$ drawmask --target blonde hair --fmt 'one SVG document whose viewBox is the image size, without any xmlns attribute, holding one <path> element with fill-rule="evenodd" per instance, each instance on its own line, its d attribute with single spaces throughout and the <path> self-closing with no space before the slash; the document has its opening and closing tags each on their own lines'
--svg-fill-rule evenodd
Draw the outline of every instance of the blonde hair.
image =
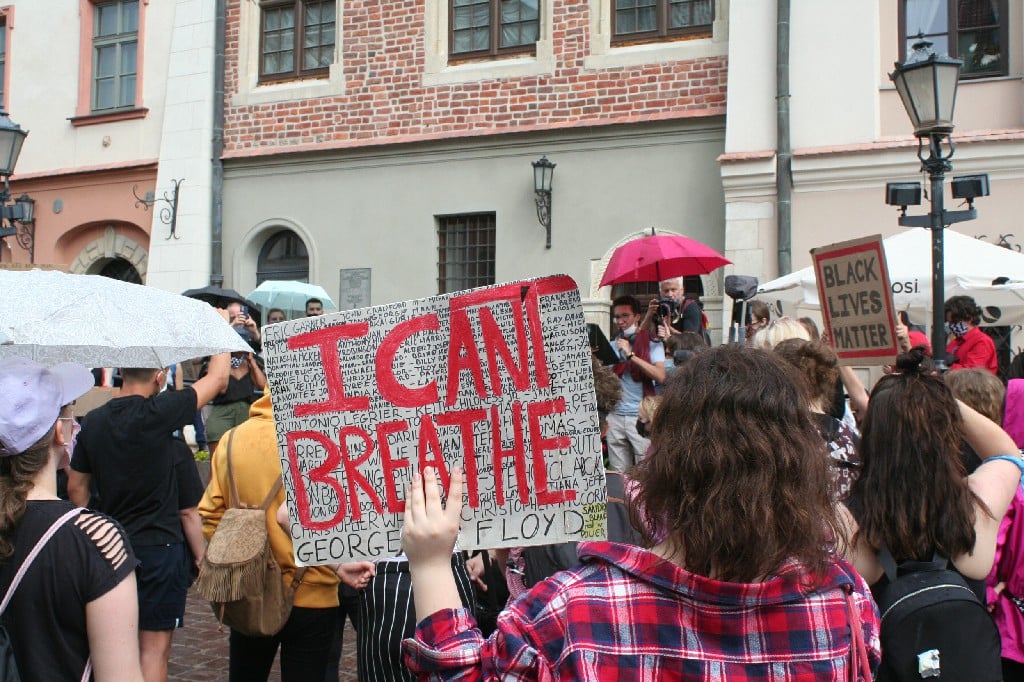
<svg viewBox="0 0 1024 682">
<path fill-rule="evenodd" d="M 638 416 L 640 418 L 648 423 L 653 423 L 654 417 L 657 411 L 661 398 L 660 396 L 646 396 L 641 401 L 638 410 Z"/>
<path fill-rule="evenodd" d="M 751 343 L 752 346 L 766 350 L 771 350 L 782 341 L 789 339 L 799 339 L 810 341 L 811 337 L 806 327 L 797 320 L 789 316 L 785 316 L 771 321 L 767 326 L 759 330 L 754 336 Z"/>
<path fill-rule="evenodd" d="M 946 373 L 943 378 L 953 393 L 955 397 L 997 424 L 1002 424 L 1004 403 L 1006 391 L 1005 387 L 998 377 L 983 369 L 975 368 L 966 368 L 953 370 Z"/>
</svg>

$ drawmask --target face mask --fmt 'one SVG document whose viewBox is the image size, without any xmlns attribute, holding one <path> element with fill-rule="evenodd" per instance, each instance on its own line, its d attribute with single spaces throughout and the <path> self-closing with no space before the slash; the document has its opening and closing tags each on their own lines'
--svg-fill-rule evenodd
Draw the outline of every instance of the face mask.
<svg viewBox="0 0 1024 682">
<path fill-rule="evenodd" d="M 949 331 L 957 337 L 962 337 L 968 332 L 968 327 L 966 322 L 958 321 L 960 322 L 953 322 L 949 324 Z"/>
<path fill-rule="evenodd" d="M 649 438 L 649 433 L 647 429 L 647 425 L 639 419 L 636 420 L 635 427 L 639 435 L 644 438 Z"/>
<path fill-rule="evenodd" d="M 236 369 L 241 368 L 245 362 L 245 356 L 232 356 L 230 360 L 230 364 L 231 368 Z"/>
<path fill-rule="evenodd" d="M 622 336 L 627 337 L 634 335 L 636 332 L 636 326 L 635 324 L 622 331 Z"/>
</svg>

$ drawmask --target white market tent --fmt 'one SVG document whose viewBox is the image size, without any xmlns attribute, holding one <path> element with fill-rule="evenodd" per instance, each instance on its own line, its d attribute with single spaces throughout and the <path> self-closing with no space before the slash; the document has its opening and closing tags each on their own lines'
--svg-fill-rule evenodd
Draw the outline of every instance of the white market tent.
<svg viewBox="0 0 1024 682">
<path fill-rule="evenodd" d="M 960 295 L 972 296 L 983 310 L 982 326 L 996 326 L 1024 324 L 1024 254 L 946 229 L 944 234 L 945 298 Z M 931 234 L 927 228 L 914 228 L 883 240 L 895 308 L 907 312 L 914 323 L 929 325 L 931 320 Z M 810 266 L 759 286 L 757 298 L 770 304 L 778 315 L 801 316 L 820 309 L 817 286 L 813 267 Z M 1009 277 L 1009 283 L 1002 285 L 990 284 L 997 277 Z"/>
</svg>

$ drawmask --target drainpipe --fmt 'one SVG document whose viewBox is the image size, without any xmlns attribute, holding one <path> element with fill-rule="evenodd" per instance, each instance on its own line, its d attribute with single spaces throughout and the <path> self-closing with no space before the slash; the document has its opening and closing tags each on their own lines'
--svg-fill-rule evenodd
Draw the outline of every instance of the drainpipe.
<svg viewBox="0 0 1024 682">
<path fill-rule="evenodd" d="M 212 147 L 211 242 L 211 264 L 210 285 L 221 287 L 224 283 L 222 258 L 223 182 L 223 164 L 221 159 L 224 148 L 224 99 L 226 23 L 226 0 L 216 0 L 215 9 L 214 74 Z"/>
<path fill-rule="evenodd" d="M 776 157 L 778 237 L 778 276 L 789 274 L 792 269 L 792 247 L 791 243 L 792 221 L 792 154 L 790 134 L 790 75 L 789 70 L 790 48 L 790 0 L 777 0 L 777 72 L 776 76 L 777 88 L 777 144 Z"/>
</svg>

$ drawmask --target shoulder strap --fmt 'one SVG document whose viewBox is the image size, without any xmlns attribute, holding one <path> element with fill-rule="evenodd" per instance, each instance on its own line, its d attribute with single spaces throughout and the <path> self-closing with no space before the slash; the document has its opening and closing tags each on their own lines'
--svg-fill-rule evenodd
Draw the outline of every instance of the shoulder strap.
<svg viewBox="0 0 1024 682">
<path fill-rule="evenodd" d="M 228 508 L 236 507 L 240 505 L 236 482 L 233 473 L 231 461 L 231 446 L 234 434 L 234 428 L 227 433 L 228 438 L 225 451 L 225 455 L 229 485 L 229 491 Z"/>
<path fill-rule="evenodd" d="M 226 446 L 225 456 L 228 474 L 230 490 L 228 504 L 229 507 L 236 506 L 241 506 L 236 483 L 231 462 L 231 446 L 234 433 L 234 428 L 227 433 L 228 438 Z M 267 510 L 270 504 L 276 496 L 283 484 L 281 475 L 279 475 L 274 485 L 269 492 L 260 507 L 263 511 Z"/>
<path fill-rule="evenodd" d="M 265 511 L 276 496 L 283 484 L 282 480 L 282 476 L 279 475 L 275 483 L 264 500 L 260 508 Z"/>
<path fill-rule="evenodd" d="M 8 604 L 24 575 L 42 549 L 57 531 L 67 522 L 81 513 L 85 508 L 77 507 L 66 513 L 56 520 L 36 543 L 20 567 L 13 579 L 0 605 L 0 615 L 6 610 Z"/>
</svg>

